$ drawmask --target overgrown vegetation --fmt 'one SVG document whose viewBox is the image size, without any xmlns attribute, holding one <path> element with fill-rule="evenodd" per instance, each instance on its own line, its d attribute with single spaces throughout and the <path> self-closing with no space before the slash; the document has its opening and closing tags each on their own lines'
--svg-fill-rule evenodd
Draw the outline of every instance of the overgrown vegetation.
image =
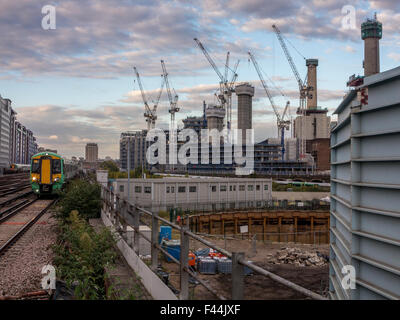
<svg viewBox="0 0 400 320">
<path fill-rule="evenodd" d="M 304 192 L 328 192 L 330 191 L 330 187 L 326 186 L 312 185 L 305 185 L 301 183 L 301 185 L 291 184 L 292 183 L 286 184 L 281 184 L 274 182 L 273 182 L 272 186 L 272 190 L 275 191 L 283 191 Z"/>
<path fill-rule="evenodd" d="M 104 285 L 104 268 L 114 262 L 117 254 L 114 248 L 115 239 L 109 230 L 105 228 L 96 233 L 86 220 L 81 217 L 77 210 L 73 210 L 67 218 L 60 217 L 59 222 L 59 226 L 60 230 L 57 244 L 52 247 L 55 255 L 54 262 L 57 268 L 57 276 L 65 281 L 69 287 L 74 287 L 74 294 L 76 299 L 104 299 L 106 296 Z"/>
<path fill-rule="evenodd" d="M 60 198 L 59 215 L 64 219 L 68 218 L 72 210 L 77 210 L 81 217 L 87 220 L 90 218 L 97 218 L 100 216 L 101 200 L 101 190 L 100 186 L 96 183 L 90 183 L 89 181 L 81 180 L 73 180 L 69 185 L 66 190 L 61 193 Z"/>
<path fill-rule="evenodd" d="M 65 281 L 68 287 L 74 290 L 75 299 L 104 299 L 106 295 L 104 283 L 104 268 L 113 264 L 117 255 L 114 246 L 116 240 L 110 231 L 105 227 L 97 232 L 90 226 L 87 219 L 99 217 L 101 204 L 100 193 L 100 185 L 83 180 L 74 180 L 69 185 L 67 189 L 61 193 L 57 216 L 59 224 L 59 231 L 57 243 L 53 247 L 54 257 L 54 261 L 57 271 L 57 277 Z"/>
</svg>

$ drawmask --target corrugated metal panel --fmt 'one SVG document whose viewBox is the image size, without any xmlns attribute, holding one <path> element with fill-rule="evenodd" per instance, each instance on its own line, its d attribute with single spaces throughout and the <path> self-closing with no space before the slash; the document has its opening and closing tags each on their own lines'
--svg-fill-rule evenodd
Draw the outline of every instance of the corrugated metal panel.
<svg viewBox="0 0 400 320">
<path fill-rule="evenodd" d="M 350 116 L 350 121 L 331 132 L 331 198 L 330 293 L 331 299 L 400 299 L 400 98 L 400 67 L 380 75 L 375 75 L 365 79 L 366 85 L 373 76 L 368 89 L 369 106 L 356 107 L 355 94 L 351 94 L 344 100 L 336 111 L 339 119 L 346 119 Z M 354 265 L 356 272 L 356 289 L 344 290 L 341 285 L 342 276 L 341 269 L 346 264 Z"/>
</svg>

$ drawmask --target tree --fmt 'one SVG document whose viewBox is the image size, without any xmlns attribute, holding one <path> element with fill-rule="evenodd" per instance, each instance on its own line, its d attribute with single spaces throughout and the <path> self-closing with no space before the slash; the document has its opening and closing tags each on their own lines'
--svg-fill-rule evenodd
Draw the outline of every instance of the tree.
<svg viewBox="0 0 400 320">
<path fill-rule="evenodd" d="M 107 160 L 107 161 L 102 162 L 100 166 L 102 170 L 108 170 L 110 172 L 119 172 L 119 169 L 115 162 L 111 160 Z"/>
</svg>

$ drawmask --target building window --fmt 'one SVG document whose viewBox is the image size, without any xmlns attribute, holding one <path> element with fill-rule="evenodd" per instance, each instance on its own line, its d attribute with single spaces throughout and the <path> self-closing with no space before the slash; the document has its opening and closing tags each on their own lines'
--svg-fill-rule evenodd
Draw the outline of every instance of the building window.
<svg viewBox="0 0 400 320">
<path fill-rule="evenodd" d="M 151 192 L 151 187 L 144 187 L 144 193 L 146 193 L 150 194 Z"/>
<path fill-rule="evenodd" d="M 264 190 L 268 190 L 268 184 L 267 184 L 265 185 L 264 186 Z"/>
<path fill-rule="evenodd" d="M 141 186 L 135 186 L 135 193 L 141 193 L 142 191 L 142 190 Z"/>
<path fill-rule="evenodd" d="M 212 192 L 216 192 L 216 186 L 211 186 L 211 188 Z"/>
<path fill-rule="evenodd" d="M 260 191 L 260 185 L 256 185 L 256 191 Z"/>
<path fill-rule="evenodd" d="M 245 185 L 239 185 L 239 191 L 245 191 Z"/>
<path fill-rule="evenodd" d="M 196 192 L 196 186 L 189 186 L 189 192 Z"/>
<path fill-rule="evenodd" d="M 119 188 L 119 190 L 120 192 L 124 192 L 124 185 L 120 185 Z"/>
<path fill-rule="evenodd" d="M 223 192 L 225 192 L 227 190 L 227 186 L 225 185 L 221 185 L 220 187 L 220 191 Z"/>
<path fill-rule="evenodd" d="M 166 193 L 170 193 L 170 187 L 168 185 L 166 188 Z"/>
<path fill-rule="evenodd" d="M 253 191 L 254 187 L 253 185 L 248 185 L 248 191 Z"/>
<path fill-rule="evenodd" d="M 178 189 L 178 193 L 185 193 L 186 191 L 186 187 L 184 186 L 179 186 Z"/>
</svg>

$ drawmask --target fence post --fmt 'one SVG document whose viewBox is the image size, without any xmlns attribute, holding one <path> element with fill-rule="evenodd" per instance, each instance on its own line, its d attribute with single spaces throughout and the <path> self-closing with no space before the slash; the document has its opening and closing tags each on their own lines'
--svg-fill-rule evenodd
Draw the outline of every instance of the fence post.
<svg viewBox="0 0 400 320">
<path fill-rule="evenodd" d="M 159 225 L 157 217 L 158 217 L 158 214 L 155 210 L 152 215 L 152 231 L 151 238 L 152 242 L 151 251 L 151 266 L 154 271 L 157 269 L 158 265 L 158 259 L 159 251 L 156 245 L 158 242 L 158 233 Z"/>
<path fill-rule="evenodd" d="M 188 271 L 184 270 L 188 268 L 189 242 L 189 236 L 184 232 L 189 229 L 187 224 L 181 226 L 181 233 L 180 237 L 181 241 L 180 247 L 181 245 L 180 260 L 180 300 L 188 300 L 189 296 L 189 276 Z"/>
<path fill-rule="evenodd" d="M 232 252 L 232 300 L 243 300 L 244 282 L 244 266 L 238 263 L 239 259 L 244 259 L 244 253 L 242 252 Z"/>
<path fill-rule="evenodd" d="M 134 251 L 138 256 L 139 254 L 139 223 L 140 219 L 139 217 L 140 213 L 134 205 L 133 207 L 133 218 L 134 236 L 133 247 Z"/>
</svg>

